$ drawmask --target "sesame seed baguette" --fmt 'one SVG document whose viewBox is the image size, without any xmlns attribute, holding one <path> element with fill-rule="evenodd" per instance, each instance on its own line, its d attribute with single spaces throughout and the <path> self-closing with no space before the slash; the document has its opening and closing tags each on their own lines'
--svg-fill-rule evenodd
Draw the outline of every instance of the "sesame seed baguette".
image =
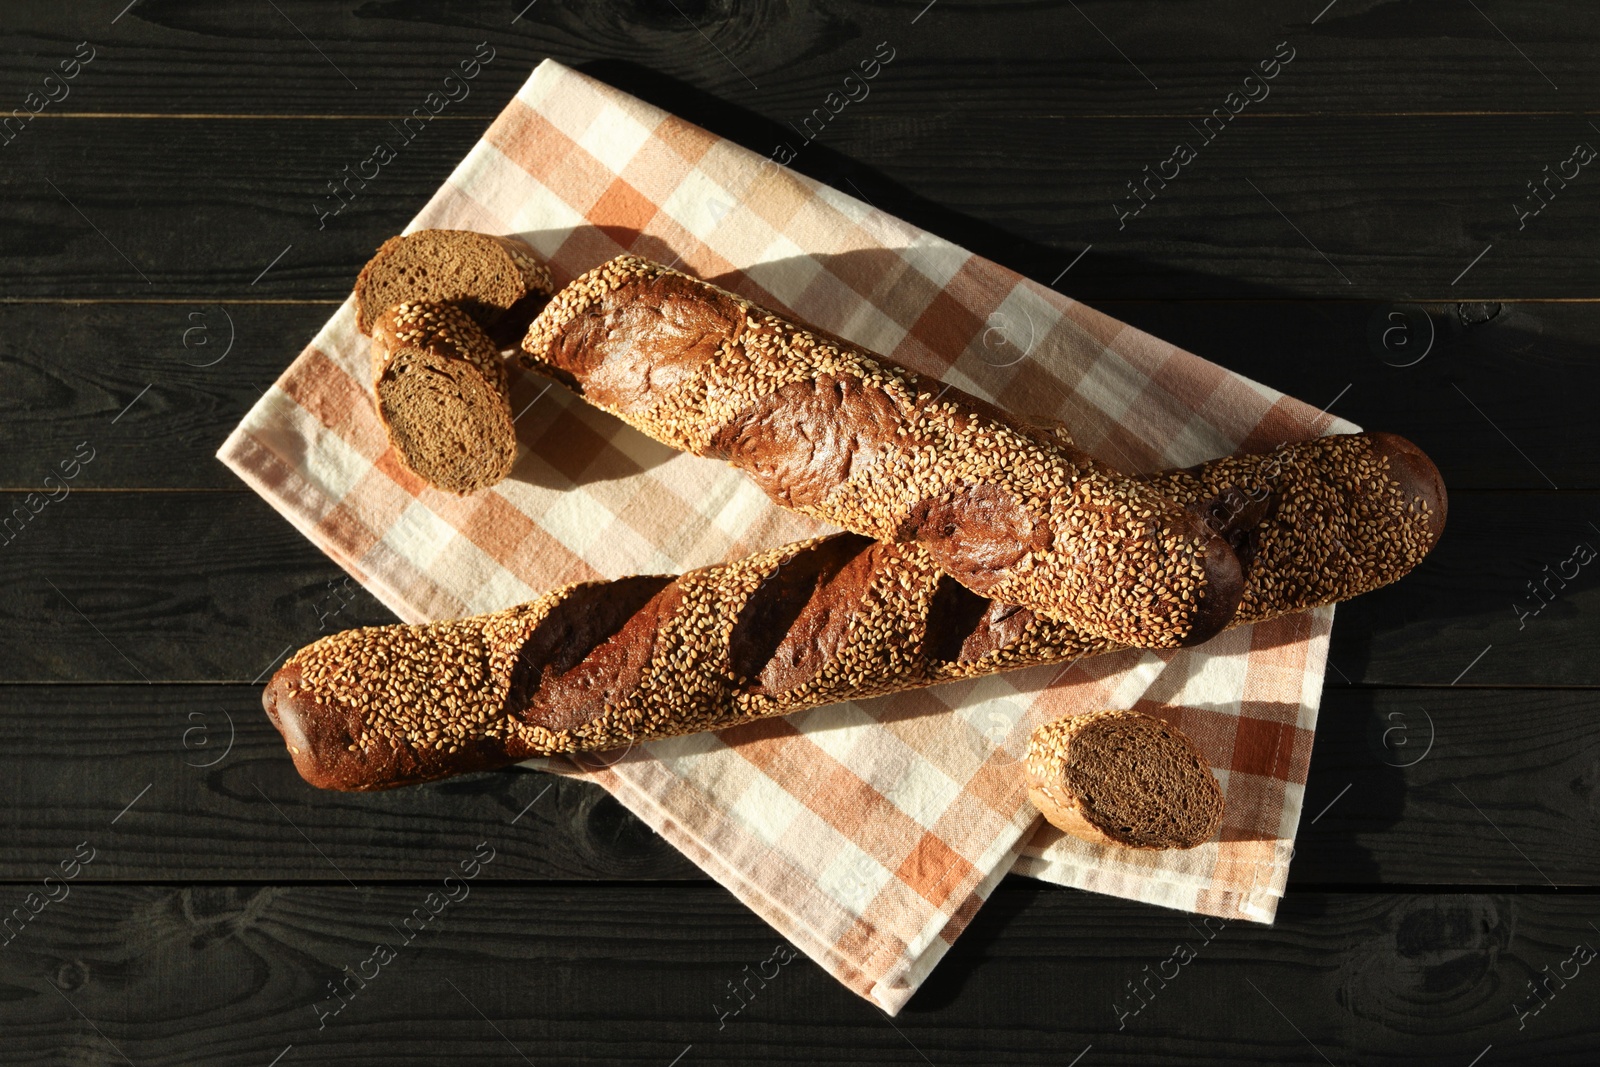
<svg viewBox="0 0 1600 1067">
<path fill-rule="evenodd" d="M 1294 611 L 1341 602 L 1393 582 L 1414 568 L 1442 536 L 1448 509 L 1447 493 L 1438 469 L 1415 444 L 1393 433 L 1372 432 L 1322 437 L 1259 454 L 1239 454 L 1192 467 L 1144 476 L 1148 483 L 1162 493 L 1201 512 L 1209 526 L 1231 544 L 1246 570 L 1246 583 L 1232 624 L 1253 623 Z"/>
<path fill-rule="evenodd" d="M 501 347 L 514 344 L 554 289 L 549 271 L 530 245 L 519 238 L 448 229 L 427 229 L 387 239 L 363 268 L 354 287 L 357 325 L 361 333 L 371 335 L 380 316 L 395 303 L 417 300 L 456 303 L 494 336 Z"/>
<path fill-rule="evenodd" d="M 884 545 L 850 533 L 800 543 L 678 576 L 642 576 L 572 585 L 516 607 L 450 622 L 366 628 L 330 635 L 295 653 L 273 677 L 262 699 L 304 778 L 318 787 L 347 790 L 380 789 L 506 765 L 535 755 L 620 748 L 637 741 L 720 728 L 748 720 L 927 683 L 921 640 L 939 573 L 915 545 Z"/>
<path fill-rule="evenodd" d="M 944 571 L 980 595 L 1022 605 L 1094 635 L 1141 647 L 1166 648 L 1197 644 L 1224 628 L 1236 608 L 1243 584 L 1238 559 L 1195 515 L 1136 479 L 1122 475 L 1044 430 L 833 336 L 788 320 L 724 290 L 639 257 L 624 254 L 561 289 L 533 322 L 522 345 L 526 361 L 657 440 L 695 454 L 721 457 L 745 472 L 777 503 L 883 542 L 919 542 Z"/>
<path fill-rule="evenodd" d="M 517 607 L 454 621 L 357 629 L 324 637 L 292 655 L 267 686 L 262 701 L 305 779 L 318 787 L 346 790 L 380 789 L 505 766 L 531 756 L 608 749 L 1006 669 L 1061 662 L 1126 647 L 1019 607 L 980 597 L 953 581 L 919 542 L 887 544 L 849 533 L 802 542 L 673 577 L 634 577 L 573 585 Z M 1265 487 L 1265 502 L 1216 518 L 1219 534 L 1255 548 L 1246 597 L 1254 622 L 1396 581 L 1436 541 L 1445 517 L 1443 487 L 1426 457 L 1392 434 L 1319 438 L 1263 455 L 1218 461 L 1167 479 L 1181 500 L 1204 508 L 1229 489 Z M 1270 568 L 1296 563 L 1302 553 L 1327 551 L 1323 524 L 1343 539 L 1411 546 L 1350 564 L 1355 577 L 1333 583 L 1311 578 L 1277 581 Z M 1315 515 L 1294 505 L 1298 499 L 1316 505 Z"/>
<path fill-rule="evenodd" d="M 372 351 L 373 384 L 377 410 L 401 464 L 436 487 L 462 495 L 494 485 L 509 473 L 515 458 L 517 444 L 511 411 L 507 369 L 493 342 L 470 316 L 454 305 L 408 301 L 391 306 L 375 321 Z"/>
</svg>

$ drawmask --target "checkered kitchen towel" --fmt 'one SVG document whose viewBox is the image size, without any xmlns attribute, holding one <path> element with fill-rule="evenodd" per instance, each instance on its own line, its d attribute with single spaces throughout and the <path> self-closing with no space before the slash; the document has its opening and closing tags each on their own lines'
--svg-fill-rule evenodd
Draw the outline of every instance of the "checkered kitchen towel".
<svg viewBox="0 0 1600 1067">
<path fill-rule="evenodd" d="M 1201 649 L 1161 654 L 1134 651 L 981 679 L 642 745 L 624 755 L 537 761 L 542 768 L 596 780 L 848 987 L 894 1014 L 906 1002 L 1007 871 L 1177 908 L 1268 923 L 1274 914 L 1299 816 L 1333 610 L 1326 609 L 1220 635 Z M 627 249 L 682 268 L 1016 411 L 1063 418 L 1085 449 L 1123 470 L 1153 470 L 1353 427 L 1180 350 L 556 62 L 543 63 L 411 225 L 523 234 L 563 282 Z M 396 464 L 368 397 L 367 350 L 347 301 L 243 420 L 219 457 L 406 621 L 498 610 L 570 581 L 699 567 L 821 532 L 825 526 L 779 509 L 726 464 L 671 452 L 531 373 L 517 376 L 512 397 L 522 449 L 510 479 L 466 500 L 431 489 Z M 1178 854 L 1106 851 L 1052 832 L 1028 805 L 1017 760 L 1031 728 L 1054 716 L 1109 707 L 1159 709 L 1200 744 L 1228 794 L 1221 840 Z"/>
</svg>

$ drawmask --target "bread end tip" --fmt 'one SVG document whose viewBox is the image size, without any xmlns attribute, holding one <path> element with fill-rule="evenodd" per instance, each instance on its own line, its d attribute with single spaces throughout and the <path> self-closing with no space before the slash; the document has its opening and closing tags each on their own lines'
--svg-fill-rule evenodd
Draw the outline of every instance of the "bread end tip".
<svg viewBox="0 0 1600 1067">
<path fill-rule="evenodd" d="M 1375 455 L 1387 461 L 1390 475 L 1410 503 L 1424 505 L 1428 518 L 1428 526 L 1432 544 L 1436 544 L 1442 535 L 1448 512 L 1448 496 L 1440 471 L 1434 462 L 1414 443 L 1399 435 L 1386 432 L 1373 432 L 1368 435 Z"/>
</svg>

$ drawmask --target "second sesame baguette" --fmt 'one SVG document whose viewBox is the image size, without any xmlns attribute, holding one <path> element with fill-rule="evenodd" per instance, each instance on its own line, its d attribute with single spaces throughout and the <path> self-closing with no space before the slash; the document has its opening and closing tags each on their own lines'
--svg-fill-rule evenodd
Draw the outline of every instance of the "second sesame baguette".
<svg viewBox="0 0 1600 1067">
<path fill-rule="evenodd" d="M 887 544 L 841 533 L 672 577 L 654 576 L 581 583 L 499 612 L 446 622 L 364 628 L 327 636 L 293 654 L 267 685 L 262 701 L 306 781 L 326 789 L 380 789 L 505 766 L 536 755 L 621 748 L 635 742 L 721 728 L 815 706 L 1027 666 L 1064 662 L 1125 647 L 1014 605 L 980 597 L 943 574 L 926 548 L 918 543 Z M 1372 589 L 1402 577 L 1437 540 L 1446 514 L 1442 485 L 1427 458 L 1400 437 L 1366 434 L 1316 439 L 1263 456 L 1236 457 L 1171 475 L 1171 492 L 1202 509 L 1236 486 L 1254 506 L 1215 513 L 1218 534 L 1255 549 L 1244 596 L 1254 622 Z M 1396 546 L 1360 559 L 1351 579 L 1330 583 L 1306 577 L 1282 582 L 1274 569 L 1328 550 L 1329 538 Z M 1328 526 L 1303 523 L 1314 505 Z"/>
<path fill-rule="evenodd" d="M 1089 455 L 971 395 L 928 379 L 847 342 L 764 309 L 722 289 L 637 256 L 623 255 L 580 277 L 556 295 L 532 324 L 522 346 L 526 361 L 657 440 L 694 454 L 722 457 L 747 474 L 777 503 L 883 542 L 918 542 L 945 572 L 979 595 L 1022 605 L 1088 634 L 1140 647 L 1167 648 L 1196 644 L 1219 632 L 1233 615 L 1243 586 L 1239 564 L 1230 548 L 1190 512 L 1140 481 L 1101 465 Z"/>
</svg>

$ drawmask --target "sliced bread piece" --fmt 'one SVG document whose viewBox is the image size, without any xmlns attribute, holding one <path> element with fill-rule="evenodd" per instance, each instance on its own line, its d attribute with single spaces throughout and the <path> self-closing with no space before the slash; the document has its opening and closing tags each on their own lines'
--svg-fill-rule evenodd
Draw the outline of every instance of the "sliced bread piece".
<svg viewBox="0 0 1600 1067">
<path fill-rule="evenodd" d="M 496 236 L 461 230 L 430 229 L 388 239 L 361 271 L 355 286 L 357 325 L 362 333 L 371 335 L 378 319 L 388 308 L 408 300 L 457 304 L 488 331 L 506 330 L 513 344 L 555 289 L 549 271 L 526 242 L 514 237 Z"/>
<path fill-rule="evenodd" d="M 1200 751 L 1186 735 L 1158 718 L 1132 710 L 1109 710 L 1060 718 L 1038 727 L 1030 737 L 1025 764 L 1029 799 L 1056 828 L 1094 843 L 1140 849 L 1190 849 L 1213 837 L 1221 821 L 1224 794 Z"/>
<path fill-rule="evenodd" d="M 454 305 L 410 301 L 390 307 L 374 324 L 373 369 L 377 409 L 402 464 L 435 486 L 462 495 L 496 484 L 510 471 L 516 451 L 506 367 L 492 341 L 472 318 Z"/>
</svg>

